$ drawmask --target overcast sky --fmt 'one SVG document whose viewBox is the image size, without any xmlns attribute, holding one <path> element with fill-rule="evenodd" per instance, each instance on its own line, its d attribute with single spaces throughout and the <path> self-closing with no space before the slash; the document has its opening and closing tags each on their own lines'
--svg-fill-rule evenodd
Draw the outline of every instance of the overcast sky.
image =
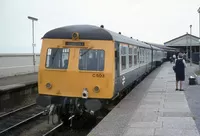
<svg viewBox="0 0 200 136">
<path fill-rule="evenodd" d="M 172 39 L 190 32 L 189 25 L 192 25 L 192 34 L 199 37 L 199 15 L 197 11 L 200 6 L 200 0 L 0 0 L 0 53 L 32 53 L 31 21 L 27 19 L 27 16 L 32 16 L 40 19 L 35 24 L 35 32 L 36 52 L 39 53 L 41 48 L 41 37 L 48 31 L 57 27 L 78 24 L 90 24 L 99 26 L 103 24 L 105 28 L 117 32 L 121 31 L 123 35 L 144 41 L 158 43 L 162 44 Z"/>
</svg>

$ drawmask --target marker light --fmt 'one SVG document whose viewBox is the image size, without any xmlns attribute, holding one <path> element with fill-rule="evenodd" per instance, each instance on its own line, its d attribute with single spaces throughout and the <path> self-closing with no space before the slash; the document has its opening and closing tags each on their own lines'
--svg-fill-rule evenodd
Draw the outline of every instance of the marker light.
<svg viewBox="0 0 200 136">
<path fill-rule="evenodd" d="M 94 87 L 94 92 L 97 93 L 100 91 L 99 87 L 97 86 Z"/>
<path fill-rule="evenodd" d="M 52 85 L 49 83 L 47 83 L 46 86 L 46 88 L 50 89 L 51 87 L 52 89 Z"/>
</svg>

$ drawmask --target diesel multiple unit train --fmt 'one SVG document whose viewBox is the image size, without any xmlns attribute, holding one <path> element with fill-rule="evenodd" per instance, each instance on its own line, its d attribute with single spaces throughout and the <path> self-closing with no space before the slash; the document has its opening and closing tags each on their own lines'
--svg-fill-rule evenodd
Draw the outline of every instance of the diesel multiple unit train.
<svg viewBox="0 0 200 136">
<path fill-rule="evenodd" d="M 70 26 L 62 27 L 51 30 L 44 35 L 42 39 L 42 44 L 38 76 L 38 88 L 39 96 L 37 99 L 37 103 L 42 106 L 52 105 L 58 108 L 57 113 L 61 119 L 69 119 L 75 116 L 85 115 L 84 113 L 94 114 L 104 107 L 108 102 L 113 100 L 128 87 L 143 76 L 147 74 L 165 61 L 167 57 L 167 50 L 163 48 L 159 48 L 150 44 L 124 36 L 120 33 L 116 33 L 106 29 L 102 26 L 100 27 L 89 25 L 74 25 Z"/>
</svg>

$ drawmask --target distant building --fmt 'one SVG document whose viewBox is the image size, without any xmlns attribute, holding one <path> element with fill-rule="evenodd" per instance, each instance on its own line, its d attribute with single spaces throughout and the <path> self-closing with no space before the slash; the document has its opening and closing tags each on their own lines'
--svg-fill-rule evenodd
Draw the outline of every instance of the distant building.
<svg viewBox="0 0 200 136">
<path fill-rule="evenodd" d="M 190 44 L 192 48 L 192 53 L 197 52 L 199 52 L 200 41 L 199 40 L 200 38 L 193 35 L 191 35 L 187 33 L 187 34 L 181 36 L 173 39 L 164 43 L 165 46 L 167 47 L 171 47 L 179 49 L 180 52 L 185 53 L 187 54 L 187 58 L 191 57 L 190 56 Z"/>
</svg>

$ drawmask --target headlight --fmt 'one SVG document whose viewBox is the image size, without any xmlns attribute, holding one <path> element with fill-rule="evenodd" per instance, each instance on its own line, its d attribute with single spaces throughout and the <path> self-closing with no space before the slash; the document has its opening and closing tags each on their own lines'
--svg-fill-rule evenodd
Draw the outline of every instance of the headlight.
<svg viewBox="0 0 200 136">
<path fill-rule="evenodd" d="M 100 91 L 100 88 L 97 86 L 95 86 L 93 90 L 96 94 L 97 93 Z"/>
<path fill-rule="evenodd" d="M 51 87 L 52 89 L 52 85 L 49 83 L 47 83 L 46 86 L 46 88 L 50 89 Z"/>
</svg>

